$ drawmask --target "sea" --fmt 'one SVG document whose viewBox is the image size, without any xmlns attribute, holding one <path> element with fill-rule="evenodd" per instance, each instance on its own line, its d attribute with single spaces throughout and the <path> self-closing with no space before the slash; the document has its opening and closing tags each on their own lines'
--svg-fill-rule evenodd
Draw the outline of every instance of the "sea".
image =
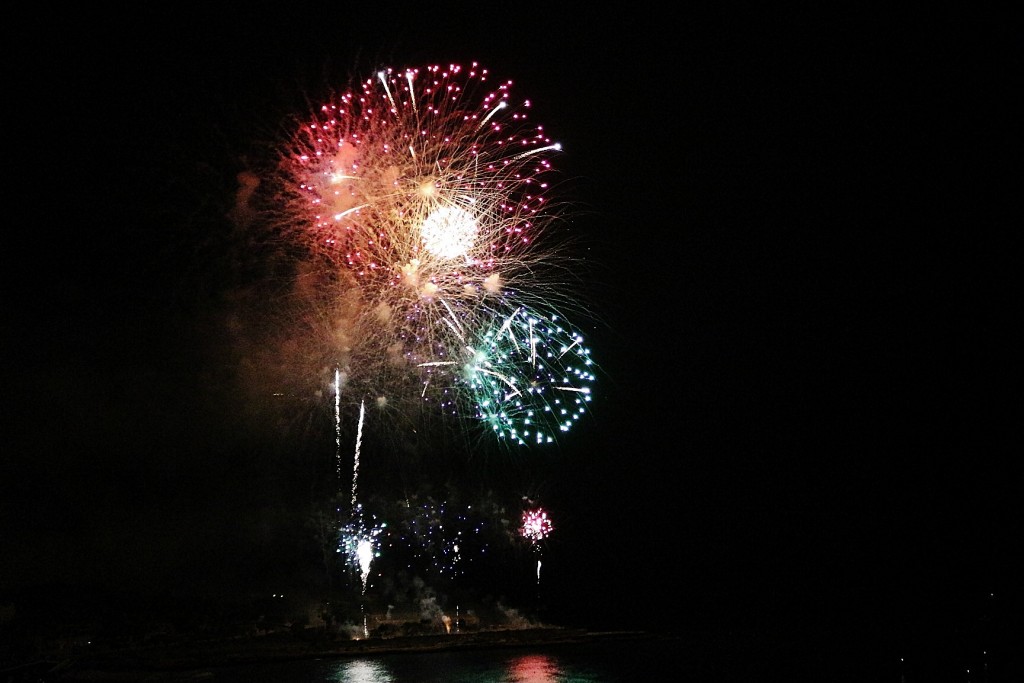
<svg viewBox="0 0 1024 683">
<path fill-rule="evenodd" d="M 88 659 L 71 666 L 25 666 L 0 671 L 2 683 L 337 683 L 617 683 L 669 681 L 683 683 L 785 681 L 789 683 L 938 683 L 946 681 L 966 683 L 1022 682 L 1020 637 L 1006 632 L 981 648 L 959 648 L 954 641 L 929 636 L 894 648 L 893 641 L 871 630 L 841 632 L 825 628 L 808 632 L 746 630 L 696 633 L 590 633 L 583 639 L 423 651 L 352 652 L 345 654 L 297 655 L 293 658 L 254 659 L 243 662 L 139 670 L 132 665 L 93 668 Z"/>
<path fill-rule="evenodd" d="M 211 670 L 206 680 L 219 683 L 622 683 L 633 681 L 687 680 L 714 680 L 713 672 L 704 670 L 695 657 L 688 657 L 680 640 L 669 637 L 636 640 L 554 644 L 473 650 L 446 651 L 423 653 L 393 653 L 380 655 L 298 660 L 225 667 Z"/>
<path fill-rule="evenodd" d="M 936 683 L 947 680 L 962 683 L 988 683 L 1017 680 L 1007 667 L 1008 645 L 982 656 L 965 659 L 943 647 L 893 649 L 870 638 L 856 641 L 830 635 L 792 638 L 788 635 L 736 633 L 705 635 L 661 633 L 647 637 L 463 650 L 356 655 L 224 666 L 193 673 L 189 681 L 215 683 L 615 683 L 672 681 L 682 683 L 785 681 L 789 683 L 833 683 L 848 682 L 883 683 Z"/>
</svg>

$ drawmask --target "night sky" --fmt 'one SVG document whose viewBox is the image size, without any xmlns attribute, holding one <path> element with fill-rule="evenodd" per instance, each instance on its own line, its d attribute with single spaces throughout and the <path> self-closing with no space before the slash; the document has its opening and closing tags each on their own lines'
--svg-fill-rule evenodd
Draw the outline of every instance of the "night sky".
<svg viewBox="0 0 1024 683">
<path fill-rule="evenodd" d="M 703 12 L 633 15 L 628 7 L 574 11 L 510 6 L 491 10 L 282 8 L 251 2 L 237 15 L 166 9 L 39 19 L 26 26 L 10 108 L 4 284 L 4 445 L 0 465 L 0 593 L 7 602 L 36 584 L 65 583 L 154 592 L 292 581 L 306 571 L 293 556 L 268 562 L 307 480 L 333 465 L 333 436 L 308 405 L 285 425 L 262 422 L 228 379 L 237 350 L 228 324 L 240 285 L 230 217 L 241 169 L 307 105 L 379 67 L 479 61 L 534 103 L 534 115 L 565 148 L 557 165 L 567 182 L 593 319 L 585 329 L 600 369 L 590 414 L 548 454 L 493 451 L 474 465 L 550 508 L 556 528 L 545 551 L 545 590 L 568 618 L 633 627 L 693 627 L 705 620 L 875 626 L 898 635 L 928 617 L 968 626 L 995 601 L 1018 606 L 1019 576 L 1010 562 L 1022 539 L 1022 489 L 1017 442 L 1018 385 L 1011 375 L 1017 305 L 1009 238 L 1020 227 L 1008 200 L 1021 189 L 1008 143 L 1008 74 L 1021 64 L 1009 27 L 970 16 L 749 15 Z M 365 461 L 397 457 L 367 445 Z"/>
</svg>

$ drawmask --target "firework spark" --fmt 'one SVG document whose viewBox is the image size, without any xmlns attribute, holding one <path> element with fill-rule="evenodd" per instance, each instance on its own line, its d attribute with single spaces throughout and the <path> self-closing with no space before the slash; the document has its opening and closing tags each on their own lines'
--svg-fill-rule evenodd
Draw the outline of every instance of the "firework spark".
<svg viewBox="0 0 1024 683">
<path fill-rule="evenodd" d="M 354 568 L 358 568 L 361 580 L 362 592 L 367 590 L 370 567 L 373 560 L 380 555 L 380 547 L 379 536 L 387 527 L 387 523 L 367 523 L 361 504 L 357 506 L 350 521 L 342 527 L 340 531 L 337 552 L 345 555 L 347 563 Z"/>
<path fill-rule="evenodd" d="M 519 531 L 523 537 L 530 541 L 532 547 L 537 556 L 536 569 L 536 580 L 539 586 L 542 561 L 540 555 L 540 542 L 546 538 L 554 529 L 546 511 L 542 508 L 535 508 L 524 511 L 522 515 L 522 524 Z"/>
<path fill-rule="evenodd" d="M 557 315 L 546 316 L 519 307 L 505 319 L 496 319 L 491 327 L 485 328 L 472 349 L 472 359 L 465 366 L 465 377 L 477 415 L 501 438 L 508 438 L 520 444 L 530 442 L 540 444 L 554 442 L 554 431 L 567 432 L 584 413 L 591 396 L 590 384 L 595 380 L 589 350 L 581 334 L 565 327 Z"/>
<path fill-rule="evenodd" d="M 439 501 L 429 497 L 412 505 L 403 505 L 393 511 L 397 522 L 390 527 L 389 542 L 407 552 L 407 566 L 442 579 L 457 579 L 491 552 L 490 542 L 498 539 L 496 535 L 502 527 L 501 515 L 505 512 L 487 511 L 478 506 Z"/>
<path fill-rule="evenodd" d="M 522 515 L 522 523 L 520 529 L 521 535 L 528 540 L 535 546 L 541 541 L 545 539 L 553 530 L 553 526 L 547 512 L 542 508 L 535 508 L 524 511 Z"/>
</svg>

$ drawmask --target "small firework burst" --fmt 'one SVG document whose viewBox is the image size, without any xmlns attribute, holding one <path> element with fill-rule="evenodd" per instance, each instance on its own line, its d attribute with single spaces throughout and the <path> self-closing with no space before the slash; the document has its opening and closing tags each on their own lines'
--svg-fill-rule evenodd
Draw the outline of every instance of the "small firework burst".
<svg viewBox="0 0 1024 683">
<path fill-rule="evenodd" d="M 522 515 L 522 524 L 520 528 L 521 535 L 535 545 L 546 538 L 553 530 L 553 526 L 546 510 L 542 508 L 535 508 L 524 511 Z"/>
</svg>

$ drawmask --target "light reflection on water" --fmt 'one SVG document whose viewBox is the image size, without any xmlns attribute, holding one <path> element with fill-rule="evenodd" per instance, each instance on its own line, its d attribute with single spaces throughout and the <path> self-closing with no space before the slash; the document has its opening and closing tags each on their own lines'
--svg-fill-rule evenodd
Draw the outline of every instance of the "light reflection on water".
<svg viewBox="0 0 1024 683">
<path fill-rule="evenodd" d="M 556 657 L 542 654 L 532 654 L 512 659 L 508 665 L 508 676 L 507 680 L 511 683 L 554 683 L 563 679 L 561 677 L 563 673 Z"/>
<path fill-rule="evenodd" d="M 379 660 L 365 659 L 357 659 L 338 662 L 336 670 L 332 679 L 338 683 L 394 683 L 395 679 L 385 662 Z"/>
<path fill-rule="evenodd" d="M 464 683 L 595 683 L 601 680 L 580 670 L 564 664 L 555 655 L 531 653 L 522 655 L 512 655 L 502 661 L 482 659 L 467 669 L 463 658 L 462 669 L 457 673 L 440 666 L 434 671 L 419 671 L 416 680 L 431 680 Z M 410 680 L 408 671 L 403 671 L 397 660 L 369 659 L 356 659 L 333 663 L 329 680 L 335 683 L 398 683 L 405 680 Z"/>
<path fill-rule="evenodd" d="M 677 645 L 666 646 L 664 641 L 652 640 L 608 641 L 551 646 L 356 655 L 349 657 L 267 662 L 229 666 L 212 671 L 215 683 L 625 683 L 641 680 L 660 680 L 666 668 L 681 675 L 688 683 L 696 683 L 699 672 L 682 655 L 693 648 L 682 649 Z"/>
</svg>

